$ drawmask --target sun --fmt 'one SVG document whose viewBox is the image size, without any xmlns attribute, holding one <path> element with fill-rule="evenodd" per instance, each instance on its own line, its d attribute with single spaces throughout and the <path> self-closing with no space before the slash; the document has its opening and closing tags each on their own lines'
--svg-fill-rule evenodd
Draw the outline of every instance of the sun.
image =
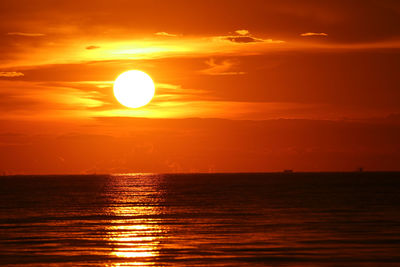
<svg viewBox="0 0 400 267">
<path fill-rule="evenodd" d="M 155 93 L 155 87 L 153 81 L 149 75 L 139 70 L 131 70 L 123 73 L 118 76 L 114 83 L 113 91 L 116 98 L 121 104 L 127 107 L 134 108 L 138 108 L 144 106 L 149 103 L 152 99 Z"/>
</svg>

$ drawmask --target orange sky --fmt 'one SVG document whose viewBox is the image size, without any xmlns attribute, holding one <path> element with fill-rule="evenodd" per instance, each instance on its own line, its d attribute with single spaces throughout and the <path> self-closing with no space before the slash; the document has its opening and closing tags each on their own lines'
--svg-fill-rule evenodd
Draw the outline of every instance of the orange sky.
<svg viewBox="0 0 400 267">
<path fill-rule="evenodd" d="M 0 173 L 68 173 L 242 171 L 278 171 L 289 168 L 301 171 L 334 171 L 353 170 L 361 166 L 369 170 L 400 170 L 400 163 L 400 3 L 394 0 L 310 1 L 208 1 L 16 1 L 0 2 Z M 113 81 L 121 72 L 137 68 L 148 73 L 156 83 L 156 96 L 149 105 L 138 109 L 127 109 L 115 100 L 112 90 Z"/>
</svg>

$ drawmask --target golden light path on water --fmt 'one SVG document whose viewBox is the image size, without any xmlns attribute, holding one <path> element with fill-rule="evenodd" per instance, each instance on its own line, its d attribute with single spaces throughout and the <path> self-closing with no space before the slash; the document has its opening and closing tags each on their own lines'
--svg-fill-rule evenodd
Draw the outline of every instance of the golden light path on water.
<svg viewBox="0 0 400 267">
<path fill-rule="evenodd" d="M 159 246 L 160 242 L 164 237 L 165 230 L 159 223 L 161 211 L 160 207 L 158 206 L 162 193 L 158 187 L 158 182 L 159 176 L 146 174 L 119 174 L 113 176 L 111 180 L 110 190 L 113 196 L 118 196 L 118 198 L 114 198 L 110 207 L 110 214 L 118 218 L 111 221 L 110 226 L 107 227 L 108 236 L 107 237 L 109 243 L 113 249 L 110 254 L 113 258 L 116 257 L 118 261 L 106 266 L 147 266 L 156 264 L 156 259 L 159 255 Z M 124 176 L 124 179 L 118 179 Z M 125 179 L 128 175 L 129 179 Z"/>
</svg>

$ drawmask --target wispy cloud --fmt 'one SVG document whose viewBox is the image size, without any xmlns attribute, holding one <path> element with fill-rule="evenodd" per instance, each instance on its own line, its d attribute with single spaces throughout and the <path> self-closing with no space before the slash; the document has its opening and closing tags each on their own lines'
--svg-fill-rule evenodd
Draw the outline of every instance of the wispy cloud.
<svg viewBox="0 0 400 267">
<path fill-rule="evenodd" d="M 244 29 L 240 30 L 237 30 L 234 32 L 240 35 L 248 35 L 249 33 L 249 31 Z"/>
<path fill-rule="evenodd" d="M 100 48 L 100 46 L 90 45 L 91 46 L 87 46 L 86 49 L 88 50 L 92 50 Z"/>
<path fill-rule="evenodd" d="M 393 40 L 376 43 L 358 43 L 354 44 L 321 42 L 311 42 L 315 37 L 303 37 L 310 38 L 310 42 L 301 42 L 297 40 L 283 40 L 267 38 L 261 35 L 254 35 L 247 30 L 242 29 L 230 34 L 211 36 L 181 36 L 177 38 L 157 38 L 152 32 L 152 36 L 144 39 L 123 39 L 109 40 L 82 37 L 79 43 L 72 39 L 64 39 L 56 44 L 49 42 L 30 43 L 28 39 L 25 44 L 13 53 L 8 52 L 14 60 L 0 61 L 0 69 L 20 69 L 26 66 L 33 66 L 82 62 L 121 60 L 158 59 L 162 58 L 203 56 L 207 58 L 222 56 L 232 57 L 237 56 L 253 55 L 269 53 L 273 51 L 313 49 L 354 49 L 352 50 L 379 48 L 399 48 L 400 44 L 398 40 Z M 318 34 L 322 34 L 320 38 L 326 38 L 323 32 Z M 303 33 L 307 36 L 312 33 Z"/>
<path fill-rule="evenodd" d="M 210 59 L 205 62 L 208 66 L 208 68 L 200 71 L 200 73 L 210 75 L 242 75 L 246 72 L 232 71 L 232 67 L 233 67 L 238 64 L 237 63 L 236 61 L 230 60 L 225 60 L 219 63 L 217 63 L 213 58 L 211 59 Z"/>
<path fill-rule="evenodd" d="M 24 74 L 20 72 L 0 72 L 0 77 L 19 77 L 24 76 Z"/>
<path fill-rule="evenodd" d="M 101 92 L 93 90 L 89 91 L 79 90 L 81 89 L 65 86 L 51 86 L 39 83 L 16 81 L 0 81 L 0 116 L 5 117 L 13 117 L 17 116 L 43 118 L 62 116 L 77 116 L 77 113 L 82 112 L 81 116 L 85 116 L 84 110 L 96 109 L 108 103 L 102 100 L 106 98 Z"/>
<path fill-rule="evenodd" d="M 191 57 L 195 55 L 206 55 L 207 58 L 219 55 L 237 55 L 262 53 L 266 50 L 277 49 L 282 49 L 283 47 L 269 44 L 280 44 L 285 42 L 269 39 L 263 39 L 251 36 L 235 35 L 227 36 L 203 36 L 175 38 L 157 38 L 126 40 L 95 40 L 95 45 L 93 45 L 93 40 L 87 40 L 83 39 L 79 42 L 69 39 L 61 40 L 56 46 L 48 42 L 34 45 L 29 43 L 14 55 L 14 61 L 0 62 L 0 68 L 13 68 L 36 65 L 63 64 L 77 62 L 121 60 L 155 59 L 159 58 L 180 57 Z M 97 49 L 91 46 L 98 46 L 102 49 Z M 82 44 L 86 44 L 83 47 L 88 49 L 82 49 Z"/>
<path fill-rule="evenodd" d="M 206 91 L 184 88 L 180 85 L 170 84 L 156 84 L 157 95 L 150 104 L 140 109 L 126 109 L 115 101 L 109 89 L 103 90 L 96 87 L 97 83 L 109 84 L 111 81 L 88 81 L 83 84 L 91 85 L 91 88 L 82 88 L 75 83 L 48 84 L 16 81 L 2 81 L 0 85 L 2 89 L 0 93 L 0 117 L 10 119 L 50 120 L 59 118 L 87 119 L 95 117 L 135 117 L 158 118 L 178 118 L 193 117 L 212 118 L 219 113 L 223 117 L 234 119 L 252 117 L 255 113 L 262 118 L 281 115 L 293 109 L 302 108 L 295 104 L 273 103 L 259 103 L 236 101 L 227 101 L 210 97 Z M 226 62 L 221 65 L 227 66 L 232 64 Z M 215 68 L 223 71 L 223 67 L 215 67 Z"/>
<path fill-rule="evenodd" d="M 33 90 L 32 88 L 42 88 L 41 91 L 46 91 L 50 88 L 54 88 L 52 94 L 60 93 L 66 90 L 70 92 L 71 96 L 80 96 L 81 102 L 85 100 L 88 104 L 87 107 L 91 109 L 102 110 L 117 109 L 121 107 L 121 106 L 114 98 L 112 94 L 112 88 L 115 81 L 62 81 L 58 82 L 36 83 L 30 83 L 33 87 L 29 89 L 29 93 Z M 185 88 L 178 84 L 162 83 L 155 83 L 156 93 L 152 102 L 158 103 L 169 102 L 173 102 L 201 100 L 202 101 L 214 99 L 213 97 L 206 93 L 206 91 L 199 89 Z M 15 99 L 16 96 L 23 97 L 16 92 L 9 92 L 5 95 L 13 94 Z M 29 84 L 20 82 L 20 86 Z M 49 104 L 51 101 L 54 105 L 54 99 L 50 99 Z M 102 103 L 98 105 L 92 105 L 95 103 Z M 71 104 L 74 102 L 69 101 L 65 101 Z M 79 110 L 79 105 L 75 107 Z M 14 87 L 18 85 L 14 83 Z M 94 100 L 92 101 L 86 101 L 88 100 Z"/>
<path fill-rule="evenodd" d="M 295 118 L 301 118 L 310 112 L 309 110 L 313 105 L 293 103 L 281 103 L 279 102 L 273 103 L 233 101 L 209 100 L 181 100 L 177 101 L 173 100 L 167 101 L 153 101 L 148 105 L 140 109 L 122 109 L 122 108 L 103 110 L 90 110 L 92 117 L 132 117 L 155 118 L 186 118 L 190 117 L 209 118 L 215 118 L 217 113 L 219 118 L 236 119 L 266 119 L 286 117 Z"/>
<path fill-rule="evenodd" d="M 28 37 L 40 37 L 45 36 L 45 34 L 39 33 L 33 33 L 17 32 L 10 32 L 6 34 L 9 35 L 21 36 Z"/>
<path fill-rule="evenodd" d="M 155 100 L 160 102 L 183 101 L 192 101 L 195 99 L 199 100 L 203 100 L 213 98 L 206 95 L 206 91 L 199 89 L 194 89 L 184 88 L 180 85 L 171 84 L 165 83 L 156 83 L 156 90 L 157 92 L 155 96 Z"/>
<path fill-rule="evenodd" d="M 175 37 L 179 36 L 177 34 L 173 34 L 165 32 L 156 32 L 155 35 L 160 36 L 171 37 Z"/>
<path fill-rule="evenodd" d="M 329 35 L 326 33 L 321 32 L 319 33 L 312 32 L 309 32 L 300 34 L 302 37 L 319 36 L 323 36 L 327 37 Z"/>
<path fill-rule="evenodd" d="M 252 36 L 248 30 L 237 30 L 235 31 L 236 35 L 219 36 L 220 39 L 230 41 L 236 43 L 253 43 L 257 42 L 276 43 L 284 43 L 284 41 L 280 40 L 264 39 L 257 37 Z"/>
</svg>

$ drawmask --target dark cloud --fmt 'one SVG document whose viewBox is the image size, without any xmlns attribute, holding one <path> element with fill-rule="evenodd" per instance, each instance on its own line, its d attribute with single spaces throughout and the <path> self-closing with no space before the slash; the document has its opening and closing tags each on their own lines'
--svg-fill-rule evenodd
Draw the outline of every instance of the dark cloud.
<svg viewBox="0 0 400 267">
<path fill-rule="evenodd" d="M 263 40 L 261 39 L 256 38 L 249 36 L 230 36 L 222 38 L 224 39 L 232 42 L 241 43 L 248 43 L 259 42 L 263 42 Z"/>
<path fill-rule="evenodd" d="M 40 37 L 45 36 L 45 34 L 39 33 L 33 33 L 17 32 L 10 32 L 6 34 L 9 35 L 21 36 L 26 37 Z"/>
<path fill-rule="evenodd" d="M 255 37 L 247 30 L 237 30 L 235 31 L 236 35 L 222 36 L 218 37 L 224 40 L 227 40 L 236 43 L 252 43 L 259 42 L 278 43 L 284 43 L 284 41 L 280 40 L 265 39 Z"/>
<path fill-rule="evenodd" d="M 87 46 L 86 49 L 89 50 L 99 49 L 100 47 L 101 46 L 89 45 L 91 46 Z"/>
</svg>

